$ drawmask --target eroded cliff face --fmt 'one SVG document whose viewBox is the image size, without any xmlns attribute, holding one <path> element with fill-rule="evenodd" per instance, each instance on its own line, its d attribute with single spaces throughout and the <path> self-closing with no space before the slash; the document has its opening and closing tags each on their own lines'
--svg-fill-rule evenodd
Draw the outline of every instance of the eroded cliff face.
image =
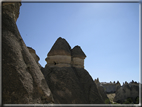
<svg viewBox="0 0 142 107">
<path fill-rule="evenodd" d="M 16 24 L 16 21 L 19 15 L 19 11 L 21 3 L 17 2 L 13 3 L 2 3 L 2 103 L 5 104 L 26 104 L 45 103 L 54 103 L 53 98 L 50 90 L 41 71 L 36 62 L 30 53 L 21 37 Z"/>
</svg>

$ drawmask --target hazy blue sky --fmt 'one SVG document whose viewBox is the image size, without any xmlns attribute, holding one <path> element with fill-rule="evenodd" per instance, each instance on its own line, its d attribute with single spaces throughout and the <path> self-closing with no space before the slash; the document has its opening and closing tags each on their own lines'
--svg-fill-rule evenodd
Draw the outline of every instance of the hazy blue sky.
<svg viewBox="0 0 142 107">
<path fill-rule="evenodd" d="M 99 78 L 100 82 L 106 82 L 115 81 L 119 80 L 121 84 L 126 81 L 129 82 L 133 80 L 139 82 L 139 3 L 22 3 L 20 10 L 20 14 L 17 23 L 20 33 L 26 45 L 35 49 L 37 54 L 40 58 L 39 63 L 44 67 L 46 64 L 45 58 L 46 58 L 48 53 L 59 36 L 66 39 L 72 48 L 77 45 L 81 46 L 82 49 L 86 55 L 85 64 L 84 63 L 85 68 L 89 73 L 93 79 Z"/>
</svg>

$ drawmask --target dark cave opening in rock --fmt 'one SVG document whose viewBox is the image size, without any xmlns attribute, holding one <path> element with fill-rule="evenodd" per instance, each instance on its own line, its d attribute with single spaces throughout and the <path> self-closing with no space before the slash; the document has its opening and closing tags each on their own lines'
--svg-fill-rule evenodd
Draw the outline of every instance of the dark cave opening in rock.
<svg viewBox="0 0 142 107">
<path fill-rule="evenodd" d="M 54 60 L 54 65 L 56 65 L 57 64 Z"/>
</svg>

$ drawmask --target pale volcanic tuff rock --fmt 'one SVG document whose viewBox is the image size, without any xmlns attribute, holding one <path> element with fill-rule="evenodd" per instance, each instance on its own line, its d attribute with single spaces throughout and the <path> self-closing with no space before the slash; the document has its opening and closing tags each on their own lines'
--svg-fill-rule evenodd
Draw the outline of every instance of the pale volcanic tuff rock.
<svg viewBox="0 0 142 107">
<path fill-rule="evenodd" d="M 76 56 L 76 57 L 80 57 L 84 59 L 86 57 L 84 53 L 83 56 L 79 56 L 84 52 L 81 52 L 78 54 L 74 52 L 74 50 L 81 51 L 82 51 L 80 47 L 77 46 L 73 51 L 73 54 L 71 53 L 72 51 L 69 45 L 66 40 L 60 37 L 57 40 L 51 49 L 46 59 L 47 63 L 47 65 L 46 65 L 43 73 L 51 91 L 52 92 L 55 103 L 66 104 L 91 104 L 89 103 L 96 104 L 104 104 L 104 103 L 100 95 L 96 86 L 88 72 L 83 68 L 84 66 L 83 64 L 82 67 L 74 66 L 72 66 L 72 58 Z M 61 55 L 63 56 L 58 56 Z M 68 61 L 67 59 L 68 56 Z"/>
<path fill-rule="evenodd" d="M 104 89 L 107 94 L 110 93 L 115 93 L 120 86 L 121 86 L 120 83 L 117 82 L 117 83 L 112 82 L 114 83 L 110 82 L 111 83 L 102 82 L 98 82 L 100 83 L 96 83 L 98 84 L 102 86 L 103 86 Z"/>
<path fill-rule="evenodd" d="M 120 86 L 121 86 L 118 80 L 117 83 L 113 82 L 113 84 L 110 80 L 110 83 L 104 82 L 100 82 L 98 78 L 93 81 L 98 85 L 96 86 L 102 86 L 104 89 L 106 93 L 115 93 Z"/>
<path fill-rule="evenodd" d="M 81 46 L 75 46 L 72 50 L 71 48 L 67 41 L 64 39 L 60 37 L 56 40 L 56 41 L 51 49 L 48 54 L 46 59 L 45 60 L 47 61 L 47 65 L 45 66 L 56 67 L 71 67 L 71 66 L 80 68 L 84 68 L 84 60 L 86 56 L 80 47 Z"/>
<path fill-rule="evenodd" d="M 47 65 L 45 66 L 49 66 L 52 67 L 50 66 L 54 67 L 58 66 L 59 67 L 70 67 L 71 65 L 71 48 L 67 41 L 64 39 L 60 37 L 56 40 L 56 41 L 51 49 L 48 54 L 46 59 L 45 60 L 47 61 Z"/>
<path fill-rule="evenodd" d="M 71 50 L 72 54 L 72 62 L 71 62 L 73 67 L 84 68 L 84 60 L 86 56 L 85 54 L 80 47 L 81 46 L 76 46 Z"/>
<path fill-rule="evenodd" d="M 103 83 L 105 82 L 101 83 L 104 88 L 107 94 L 108 93 L 115 93 L 118 88 L 117 89 L 118 85 L 114 83 Z"/>
<path fill-rule="evenodd" d="M 3 1 L 2 6 L 2 103 L 5 104 L 28 104 L 47 103 L 52 103 L 54 102 L 50 89 L 49 89 L 44 77 L 39 68 L 36 62 L 30 53 L 21 37 L 16 24 L 16 21 L 19 15 L 19 11 L 21 3 L 17 2 L 9 3 L 4 3 Z"/>
<path fill-rule="evenodd" d="M 125 84 L 122 84 L 124 85 L 120 87 L 116 92 L 116 96 L 114 97 L 114 101 L 120 103 L 126 102 L 124 101 L 128 98 L 131 98 L 133 101 L 134 103 L 136 99 L 139 95 L 139 83 L 133 82 L 133 81 L 128 84 L 126 81 Z"/>
</svg>

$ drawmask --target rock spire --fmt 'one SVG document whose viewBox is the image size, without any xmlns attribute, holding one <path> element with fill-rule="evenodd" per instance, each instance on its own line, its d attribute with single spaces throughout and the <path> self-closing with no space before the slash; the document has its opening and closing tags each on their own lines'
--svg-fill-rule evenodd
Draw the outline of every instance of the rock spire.
<svg viewBox="0 0 142 107">
<path fill-rule="evenodd" d="M 72 50 L 72 57 L 78 57 L 82 59 L 85 59 L 86 55 L 85 54 L 82 50 L 80 46 L 76 45 L 78 46 L 75 46 Z"/>
<path fill-rule="evenodd" d="M 72 50 L 68 42 L 63 38 L 59 37 L 55 42 L 51 49 L 47 55 L 47 58 L 45 60 L 47 61 L 47 65 L 45 66 L 56 67 L 71 67 L 71 66 L 80 68 L 84 68 L 84 60 L 86 56 L 84 52 L 82 50 L 80 46 L 75 46 Z"/>
<path fill-rule="evenodd" d="M 71 48 L 67 41 L 64 39 L 60 37 L 56 40 L 56 41 L 51 49 L 48 54 L 48 56 L 60 55 L 64 55 L 71 56 L 71 50 L 70 52 Z"/>
</svg>

